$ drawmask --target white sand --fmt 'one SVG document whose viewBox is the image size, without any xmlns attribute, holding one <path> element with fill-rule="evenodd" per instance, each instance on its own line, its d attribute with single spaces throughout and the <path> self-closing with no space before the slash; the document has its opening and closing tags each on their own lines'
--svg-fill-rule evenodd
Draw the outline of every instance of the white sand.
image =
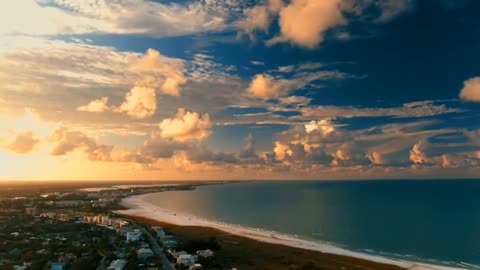
<svg viewBox="0 0 480 270">
<path fill-rule="evenodd" d="M 348 250 L 344 249 L 320 242 L 304 240 L 290 235 L 258 229 L 248 228 L 206 219 L 190 215 L 175 213 L 169 210 L 161 208 L 145 201 L 144 198 L 147 194 L 129 197 L 123 200 L 121 204 L 130 209 L 126 210 L 117 211 L 118 213 L 127 215 L 144 217 L 171 224 L 182 226 L 199 226 L 215 228 L 225 232 L 253 239 L 264 242 L 282 245 L 333 254 L 358 258 L 376 262 L 400 266 L 407 269 L 424 270 L 440 270 L 467 269 L 465 268 L 457 268 L 433 265 L 386 258 Z"/>
</svg>

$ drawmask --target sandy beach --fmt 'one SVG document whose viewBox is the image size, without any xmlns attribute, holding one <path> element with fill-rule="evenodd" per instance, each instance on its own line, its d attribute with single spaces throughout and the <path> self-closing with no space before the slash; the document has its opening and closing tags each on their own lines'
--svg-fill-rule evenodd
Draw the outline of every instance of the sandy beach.
<svg viewBox="0 0 480 270">
<path fill-rule="evenodd" d="M 426 270 L 431 269 L 443 270 L 464 269 L 468 269 L 468 267 L 460 268 L 433 265 L 402 260 L 393 259 L 352 251 L 327 244 L 319 242 L 306 240 L 294 236 L 260 229 L 248 228 L 232 224 L 228 224 L 199 217 L 170 211 L 148 203 L 144 199 L 146 194 L 126 198 L 122 201 L 122 205 L 129 209 L 117 211 L 118 213 L 131 216 L 143 217 L 165 223 L 181 226 L 192 226 L 213 228 L 227 233 L 267 243 L 288 246 L 290 247 L 349 257 L 385 264 L 397 266 L 406 269 Z"/>
</svg>

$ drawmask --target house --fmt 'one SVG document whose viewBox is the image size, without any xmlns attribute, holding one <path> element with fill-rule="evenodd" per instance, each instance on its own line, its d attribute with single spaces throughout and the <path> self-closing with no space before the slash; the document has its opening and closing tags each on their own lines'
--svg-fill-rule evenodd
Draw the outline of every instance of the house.
<svg viewBox="0 0 480 270">
<path fill-rule="evenodd" d="M 140 230 L 136 229 L 137 230 L 127 232 L 126 237 L 126 241 L 129 242 L 133 242 L 141 240 L 142 236 L 142 234 Z"/>
<path fill-rule="evenodd" d="M 189 254 L 185 251 L 180 251 L 176 252 L 170 252 L 172 256 L 176 259 L 181 255 L 187 255 Z"/>
<path fill-rule="evenodd" d="M 205 258 L 213 257 L 214 256 L 214 252 L 212 250 L 208 249 L 204 250 L 201 250 L 197 251 L 197 255 L 200 257 Z"/>
<path fill-rule="evenodd" d="M 201 264 L 196 263 L 196 264 L 191 265 L 189 268 L 189 270 L 202 270 L 203 268 Z"/>
<path fill-rule="evenodd" d="M 112 261 L 110 265 L 107 269 L 108 270 L 123 270 L 125 267 L 127 263 L 127 261 L 123 259 L 119 259 Z"/>
<path fill-rule="evenodd" d="M 177 259 L 177 264 L 182 265 L 189 267 L 193 265 L 197 261 L 197 257 L 189 254 L 182 254 L 184 255 L 179 255 Z"/>
<path fill-rule="evenodd" d="M 154 256 L 154 254 L 152 250 L 148 248 L 141 248 L 137 250 L 137 255 L 138 259 L 142 260 L 146 260 Z"/>
<path fill-rule="evenodd" d="M 65 263 L 55 262 L 57 263 L 52 263 L 50 269 L 51 270 L 64 270 L 65 268 Z"/>
<path fill-rule="evenodd" d="M 166 232 L 162 229 L 164 228 L 158 227 L 153 227 L 153 228 L 155 232 L 157 237 L 161 239 L 165 237 L 166 236 Z"/>
</svg>

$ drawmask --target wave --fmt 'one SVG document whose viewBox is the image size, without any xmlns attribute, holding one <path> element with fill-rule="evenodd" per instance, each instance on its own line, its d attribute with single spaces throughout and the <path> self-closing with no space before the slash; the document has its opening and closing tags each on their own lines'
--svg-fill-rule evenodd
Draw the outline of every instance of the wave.
<svg viewBox="0 0 480 270">
<path fill-rule="evenodd" d="M 145 196 L 152 194 L 144 194 L 135 196 L 128 197 L 122 200 L 121 204 L 130 209 L 117 211 L 117 213 L 128 215 L 144 217 L 171 224 L 182 226 L 198 226 L 215 228 L 224 232 L 241 236 L 268 243 L 285 245 L 292 247 L 358 258 L 380 263 L 395 265 L 404 268 L 418 270 L 429 269 L 442 270 L 465 269 L 480 269 L 480 266 L 475 264 L 449 262 L 420 258 L 414 255 L 406 255 L 377 251 L 368 249 L 357 251 L 350 250 L 331 243 L 321 242 L 317 240 L 307 239 L 294 235 L 258 228 L 245 227 L 239 224 L 230 224 L 225 222 L 212 220 L 190 214 L 180 213 L 167 209 L 162 208 L 146 201 Z"/>
</svg>

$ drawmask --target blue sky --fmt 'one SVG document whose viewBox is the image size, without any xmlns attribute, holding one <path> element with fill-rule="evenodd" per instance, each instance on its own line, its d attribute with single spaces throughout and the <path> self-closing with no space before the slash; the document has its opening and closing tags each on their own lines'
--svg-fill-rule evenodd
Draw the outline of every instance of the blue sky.
<svg viewBox="0 0 480 270">
<path fill-rule="evenodd" d="M 472 0 L 453 1 L 415 0 L 304 0 L 160 1 L 138 0 L 94 1 L 22 0 L 15 4 L 1 4 L 0 51 L 0 111 L 6 124 L 1 127 L 0 152 L 16 168 L 22 162 L 31 163 L 43 156 L 50 161 L 50 172 L 44 178 L 161 179 L 310 179 L 474 177 L 480 172 L 480 57 L 480 22 L 478 18 L 479 2 Z M 25 179 L 35 177 L 13 168 L 0 179 Z M 96 173 L 65 173 L 61 166 L 75 169 L 78 163 Z"/>
</svg>

